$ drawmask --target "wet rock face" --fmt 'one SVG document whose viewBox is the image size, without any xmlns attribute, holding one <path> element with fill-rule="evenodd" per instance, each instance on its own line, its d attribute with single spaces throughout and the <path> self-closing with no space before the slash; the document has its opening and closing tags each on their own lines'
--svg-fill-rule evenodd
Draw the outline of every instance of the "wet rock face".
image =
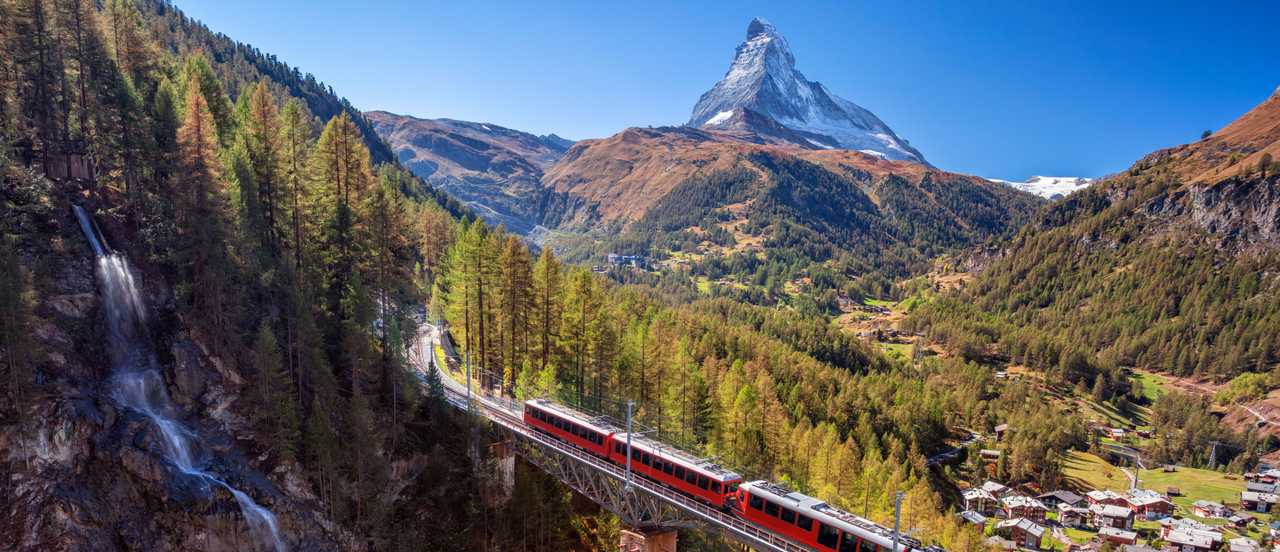
<svg viewBox="0 0 1280 552">
<path fill-rule="evenodd" d="M 173 358 L 172 373 L 173 390 L 172 397 L 178 404 L 185 408 L 189 408 L 196 404 L 205 392 L 208 382 L 209 376 L 200 359 L 201 352 L 195 344 L 187 340 L 175 341 L 171 349 Z"/>
</svg>

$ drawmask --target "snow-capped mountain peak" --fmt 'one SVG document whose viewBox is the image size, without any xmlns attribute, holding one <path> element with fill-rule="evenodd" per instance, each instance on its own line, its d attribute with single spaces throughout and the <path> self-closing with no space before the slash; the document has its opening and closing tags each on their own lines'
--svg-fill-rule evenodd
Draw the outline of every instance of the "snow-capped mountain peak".
<svg viewBox="0 0 1280 552">
<path fill-rule="evenodd" d="M 1055 199 L 1085 188 L 1092 184 L 1094 179 L 1082 177 L 1067 177 L 1033 176 L 1022 182 L 1016 182 L 1005 180 L 988 178 L 987 180 L 1006 185 L 1050 199 Z"/>
<path fill-rule="evenodd" d="M 733 62 L 724 77 L 698 100 L 688 125 L 715 129 L 767 130 L 753 127 L 747 121 L 760 121 L 760 117 L 745 116 L 735 117 L 735 112 L 745 110 L 767 118 L 793 132 L 782 137 L 773 131 L 766 134 L 804 147 L 837 148 L 867 151 L 885 158 L 924 162 L 923 155 L 898 136 L 882 121 L 869 111 L 832 93 L 822 84 L 808 80 L 795 67 L 795 58 L 786 40 L 773 25 L 757 17 L 749 24 L 745 40 L 737 47 Z"/>
</svg>

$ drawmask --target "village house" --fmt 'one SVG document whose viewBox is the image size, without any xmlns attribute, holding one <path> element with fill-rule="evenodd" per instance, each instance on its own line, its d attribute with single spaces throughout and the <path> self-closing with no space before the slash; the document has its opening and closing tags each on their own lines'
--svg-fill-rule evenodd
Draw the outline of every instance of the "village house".
<svg viewBox="0 0 1280 552">
<path fill-rule="evenodd" d="M 1090 511 L 1092 515 L 1092 524 L 1100 529 L 1106 527 L 1118 529 L 1128 530 L 1132 528 L 1135 515 L 1133 510 L 1122 506 L 1106 504 L 1108 505 L 1099 504 L 1090 507 Z"/>
<path fill-rule="evenodd" d="M 1276 494 L 1277 486 L 1275 483 L 1266 483 L 1255 481 L 1247 481 L 1245 490 L 1250 491 L 1264 493 Z"/>
<path fill-rule="evenodd" d="M 1039 551 L 1041 541 L 1047 529 L 1033 521 L 1025 518 L 1013 518 L 1001 522 L 996 525 L 996 532 L 1001 535 L 1012 540 L 1022 547 Z"/>
<path fill-rule="evenodd" d="M 1187 518 L 1166 518 L 1159 521 L 1161 528 L 1161 539 L 1169 541 L 1172 534 L 1179 532 L 1202 536 L 1210 541 L 1215 549 L 1223 543 L 1223 536 L 1221 532 L 1212 526 Z"/>
<path fill-rule="evenodd" d="M 1111 505 L 1122 506 L 1128 508 L 1129 503 L 1126 497 L 1120 494 L 1110 490 L 1094 490 L 1086 493 L 1086 498 L 1090 506 Z"/>
<path fill-rule="evenodd" d="M 1269 468 L 1264 470 L 1260 470 L 1256 472 L 1248 472 L 1243 475 L 1244 480 L 1249 483 L 1256 483 L 1266 485 L 1273 485 L 1280 484 L 1280 469 Z"/>
<path fill-rule="evenodd" d="M 991 493 L 982 488 L 972 488 L 963 491 L 962 496 L 964 509 L 985 514 L 990 514 L 994 509 L 997 500 Z"/>
<path fill-rule="evenodd" d="M 1154 491 L 1148 490 L 1131 490 L 1127 500 L 1130 508 L 1139 516 L 1149 520 L 1160 519 L 1172 515 L 1174 508 L 1173 503 L 1167 498 Z"/>
<path fill-rule="evenodd" d="M 1110 527 L 1103 527 L 1098 530 L 1098 535 L 1103 541 L 1110 542 L 1120 545 L 1125 545 L 1136 544 L 1138 536 L 1136 532 Z"/>
<path fill-rule="evenodd" d="M 1241 528 L 1246 527 L 1256 519 L 1246 513 L 1239 513 L 1239 512 L 1227 518 L 1227 521 L 1236 527 Z"/>
<path fill-rule="evenodd" d="M 1065 503 L 1060 503 L 1057 508 L 1058 512 L 1058 521 L 1062 526 L 1079 528 L 1085 526 L 1091 516 L 1091 512 L 1088 508 L 1069 505 Z"/>
<path fill-rule="evenodd" d="M 963 521 L 979 527 L 984 527 L 988 518 L 981 513 L 970 510 L 965 510 L 957 514 Z"/>
<path fill-rule="evenodd" d="M 1250 538 L 1241 536 L 1228 541 L 1229 549 L 1230 552 L 1261 552 L 1263 549 L 1259 543 Z"/>
<path fill-rule="evenodd" d="M 1071 491 L 1063 490 L 1054 490 L 1056 491 L 1047 492 L 1035 497 L 1042 502 L 1048 508 L 1053 509 L 1058 508 L 1060 504 L 1066 504 L 1070 506 L 1077 506 L 1085 498 Z"/>
<path fill-rule="evenodd" d="M 1011 495 L 1001 499 L 1005 516 L 1010 519 L 1017 518 L 1025 518 L 1039 522 L 1043 522 L 1047 513 L 1047 509 L 1043 503 L 1036 499 L 1030 497 L 1018 495 Z"/>
<path fill-rule="evenodd" d="M 1198 500 L 1193 503 L 1193 513 L 1198 516 L 1206 518 L 1224 518 L 1231 515 L 1232 511 L 1221 503 L 1205 500 Z"/>
<path fill-rule="evenodd" d="M 1212 538 L 1202 533 L 1183 530 L 1172 530 L 1164 539 L 1176 552 L 1210 552 L 1216 549 L 1216 545 Z"/>
<path fill-rule="evenodd" d="M 996 499 L 1000 499 L 1012 493 L 1012 489 L 1004 485 L 994 481 L 989 480 L 984 482 L 981 488 Z"/>
<path fill-rule="evenodd" d="M 1275 494 L 1251 491 L 1243 491 L 1240 498 L 1241 508 L 1249 511 L 1263 513 L 1270 512 L 1277 502 L 1280 502 L 1280 496 Z"/>
</svg>

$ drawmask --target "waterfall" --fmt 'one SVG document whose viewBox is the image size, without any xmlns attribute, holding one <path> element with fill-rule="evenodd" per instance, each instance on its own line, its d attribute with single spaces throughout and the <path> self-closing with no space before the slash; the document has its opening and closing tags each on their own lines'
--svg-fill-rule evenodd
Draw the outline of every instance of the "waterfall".
<svg viewBox="0 0 1280 552">
<path fill-rule="evenodd" d="M 77 204 L 74 209 L 80 225 L 94 252 L 98 280 L 106 318 L 109 350 L 112 363 L 111 396 L 119 405 L 145 415 L 161 433 L 164 457 L 183 474 L 226 489 L 235 499 L 258 545 L 271 545 L 276 552 L 286 552 L 287 548 L 281 537 L 274 514 L 254 501 L 251 497 L 205 470 L 207 459 L 201 450 L 199 436 L 179 422 L 177 412 L 169 396 L 151 346 L 151 339 L 147 332 L 145 305 L 127 259 L 107 246 L 91 217 Z"/>
</svg>

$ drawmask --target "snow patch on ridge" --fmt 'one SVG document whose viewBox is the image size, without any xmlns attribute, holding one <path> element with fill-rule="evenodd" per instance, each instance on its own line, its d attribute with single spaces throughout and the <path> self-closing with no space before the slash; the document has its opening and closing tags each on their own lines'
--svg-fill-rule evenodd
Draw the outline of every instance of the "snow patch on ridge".
<svg viewBox="0 0 1280 552">
<path fill-rule="evenodd" d="M 732 109 L 727 111 L 721 111 L 706 121 L 702 126 L 711 126 L 719 124 L 729 120 L 733 116 L 734 112 Z"/>
<path fill-rule="evenodd" d="M 1077 177 L 1033 176 L 1023 182 L 1017 182 L 999 179 L 986 178 L 990 181 L 1005 185 L 1050 199 L 1065 196 L 1085 188 L 1094 182 L 1093 178 Z"/>
</svg>

